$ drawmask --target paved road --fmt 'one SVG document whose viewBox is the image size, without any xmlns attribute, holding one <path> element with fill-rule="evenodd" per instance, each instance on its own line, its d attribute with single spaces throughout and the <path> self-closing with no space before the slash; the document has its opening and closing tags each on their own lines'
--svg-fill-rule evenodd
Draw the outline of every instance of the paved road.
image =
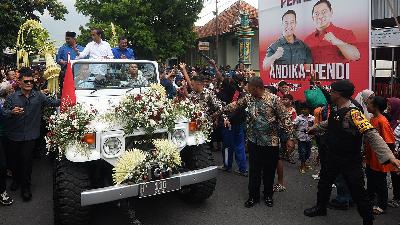
<svg viewBox="0 0 400 225">
<path fill-rule="evenodd" d="M 299 174 L 296 165 L 285 164 L 287 179 L 287 191 L 275 195 L 275 207 L 268 208 L 262 203 L 251 209 L 244 208 L 243 204 L 247 197 L 247 178 L 219 171 L 216 190 L 211 198 L 203 204 L 192 205 L 180 200 L 177 195 L 172 193 L 167 195 L 145 199 L 138 201 L 138 216 L 141 222 L 146 225 L 198 225 L 204 225 L 213 224 L 217 225 L 250 224 L 259 225 L 264 224 L 279 225 L 349 225 L 362 224 L 361 219 L 354 208 L 348 211 L 328 211 L 328 216 L 320 218 L 307 218 L 302 215 L 303 209 L 314 204 L 316 196 L 316 182 L 310 177 L 311 173 L 303 176 Z M 33 178 L 33 200 L 28 203 L 23 203 L 17 192 L 12 194 L 15 198 L 15 204 L 10 207 L 0 207 L 0 225 L 53 225 L 51 167 L 47 160 L 43 159 L 35 162 Z M 92 225 L 122 225 L 129 224 L 126 216 L 115 205 L 105 204 L 93 208 Z M 389 209 L 387 215 L 378 216 L 375 224 L 382 225 L 397 225 L 400 221 L 400 209 Z M 221 161 L 219 154 L 215 154 L 217 162 Z"/>
</svg>

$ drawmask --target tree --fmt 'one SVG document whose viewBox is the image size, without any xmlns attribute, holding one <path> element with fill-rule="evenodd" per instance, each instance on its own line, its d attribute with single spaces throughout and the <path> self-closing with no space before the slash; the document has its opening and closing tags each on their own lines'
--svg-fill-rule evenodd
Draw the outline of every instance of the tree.
<svg viewBox="0 0 400 225">
<path fill-rule="evenodd" d="M 109 24 L 112 22 L 120 27 L 125 31 L 125 35 L 132 41 L 135 48 L 141 56 L 145 55 L 154 59 L 164 59 L 183 54 L 188 46 L 192 46 L 195 40 L 196 36 L 194 32 L 194 22 L 198 19 L 198 15 L 203 7 L 203 0 L 170 0 L 166 1 L 154 0 L 122 0 L 118 1 L 106 0 L 95 0 L 91 1 L 83 0 L 77 0 L 75 5 L 78 10 L 85 15 L 91 16 L 92 22 L 103 24 Z"/>
<path fill-rule="evenodd" d="M 0 41 L 0 50 L 4 49 L 7 47 L 15 47 L 19 28 L 27 19 L 32 19 L 39 20 L 38 14 L 43 14 L 45 10 L 48 10 L 50 15 L 57 20 L 64 20 L 64 15 L 68 13 L 67 8 L 61 3 L 57 0 L 1 0 L 0 3 Z"/>
</svg>

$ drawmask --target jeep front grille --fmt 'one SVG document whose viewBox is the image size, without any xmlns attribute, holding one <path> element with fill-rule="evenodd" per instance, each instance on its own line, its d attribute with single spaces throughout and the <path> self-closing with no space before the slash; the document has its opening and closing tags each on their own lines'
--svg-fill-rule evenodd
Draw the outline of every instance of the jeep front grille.
<svg viewBox="0 0 400 225">
<path fill-rule="evenodd" d="M 153 149 L 154 149 L 153 140 L 158 139 L 167 139 L 168 137 L 168 133 L 156 133 L 152 134 L 148 134 L 136 136 L 129 136 L 125 138 L 125 149 L 127 150 L 135 148 L 138 149 L 145 151 L 147 151 Z"/>
</svg>

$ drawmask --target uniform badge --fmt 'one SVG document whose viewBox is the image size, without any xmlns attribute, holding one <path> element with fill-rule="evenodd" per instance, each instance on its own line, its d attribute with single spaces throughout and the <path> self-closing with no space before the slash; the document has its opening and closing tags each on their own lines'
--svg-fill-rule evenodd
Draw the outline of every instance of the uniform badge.
<svg viewBox="0 0 400 225">
<path fill-rule="evenodd" d="M 374 128 L 362 113 L 357 110 L 352 110 L 351 113 L 351 117 L 353 122 L 361 134 L 362 133 L 363 133 L 367 131 L 367 130 L 374 129 Z"/>
</svg>

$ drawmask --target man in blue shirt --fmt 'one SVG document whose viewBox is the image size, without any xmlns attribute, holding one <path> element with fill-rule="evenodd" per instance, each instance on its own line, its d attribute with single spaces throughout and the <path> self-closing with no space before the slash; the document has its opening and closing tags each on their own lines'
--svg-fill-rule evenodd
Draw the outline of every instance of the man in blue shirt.
<svg viewBox="0 0 400 225">
<path fill-rule="evenodd" d="M 62 90 L 65 73 L 68 59 L 68 52 L 70 55 L 70 60 L 75 60 L 78 55 L 78 53 L 83 51 L 84 49 L 85 48 L 78 44 L 77 45 L 76 34 L 77 33 L 68 31 L 66 33 L 65 39 L 66 43 L 62 46 L 60 47 L 56 56 L 56 62 L 61 66 L 61 70 L 59 78 L 59 84 L 60 90 Z"/>
<path fill-rule="evenodd" d="M 84 49 L 85 48 L 78 44 L 77 45 L 76 34 L 77 33 L 68 31 L 67 30 L 65 39 L 66 43 L 62 46 L 59 48 L 58 53 L 56 57 L 56 61 L 60 66 L 61 64 L 62 69 L 65 70 L 68 59 L 68 53 L 70 53 L 70 59 L 73 60 L 77 57 L 77 51 L 81 53 Z"/>
<path fill-rule="evenodd" d="M 135 53 L 133 49 L 127 47 L 128 45 L 128 41 L 126 37 L 120 37 L 119 40 L 119 46 L 112 49 L 112 52 L 114 56 L 114 59 L 135 59 Z"/>
</svg>

